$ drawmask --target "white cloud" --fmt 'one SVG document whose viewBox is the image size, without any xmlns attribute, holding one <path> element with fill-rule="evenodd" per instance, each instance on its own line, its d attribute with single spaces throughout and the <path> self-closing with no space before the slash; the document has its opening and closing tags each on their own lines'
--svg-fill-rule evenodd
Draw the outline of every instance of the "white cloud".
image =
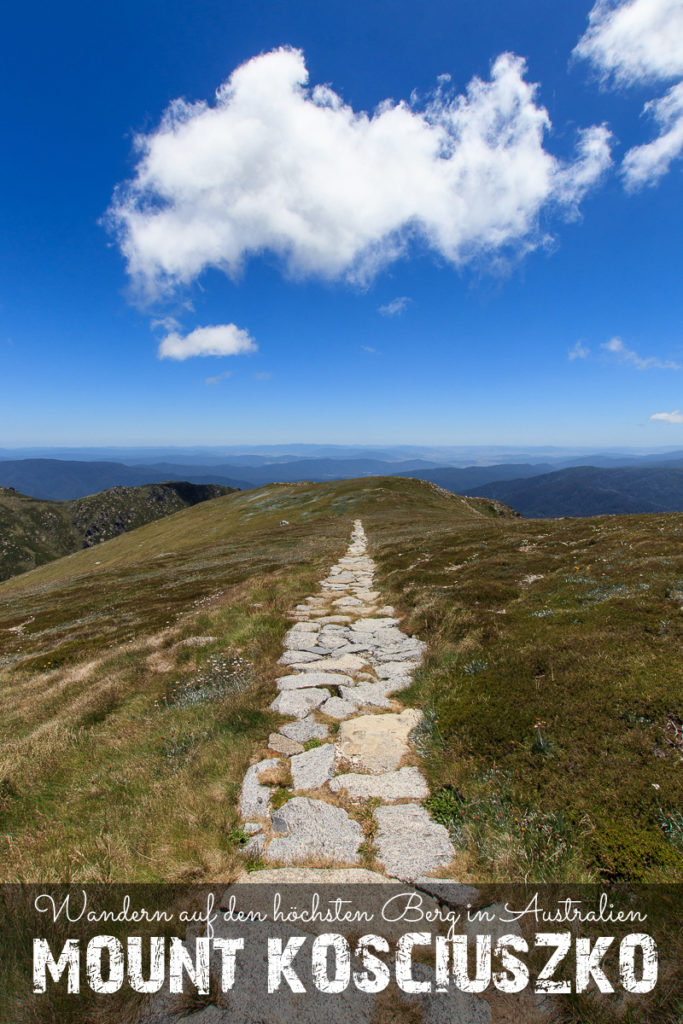
<svg viewBox="0 0 683 1024">
<path fill-rule="evenodd" d="M 252 352 L 257 350 L 257 345 L 247 331 L 239 328 L 232 324 L 198 327 L 184 337 L 176 332 L 170 333 L 161 341 L 158 351 L 159 358 L 168 358 L 181 361 L 193 356 L 226 356 Z"/>
<path fill-rule="evenodd" d="M 393 317 L 401 315 L 405 310 L 411 301 L 410 297 L 403 296 L 393 299 L 388 303 L 379 307 L 378 306 L 378 311 L 382 316 L 389 317 Z"/>
<path fill-rule="evenodd" d="M 379 354 L 377 349 L 371 346 L 361 345 L 361 350 L 368 354 Z"/>
<path fill-rule="evenodd" d="M 683 412 L 676 410 L 671 412 L 664 412 L 656 413 L 650 416 L 650 421 L 661 421 L 673 424 L 683 424 Z"/>
<path fill-rule="evenodd" d="M 205 378 L 205 384 L 210 385 L 214 385 L 218 384 L 224 380 L 229 379 L 232 375 L 232 371 L 225 371 L 223 373 Z"/>
<path fill-rule="evenodd" d="M 652 142 L 630 149 L 625 156 L 621 170 L 627 189 L 632 190 L 645 186 L 656 184 L 663 175 L 667 172 L 672 161 L 683 154 L 683 81 L 674 86 L 661 98 L 647 103 L 643 109 L 653 117 L 659 128 L 659 134 Z"/>
<path fill-rule="evenodd" d="M 586 359 L 589 355 L 591 351 L 578 340 L 568 354 L 569 361 L 573 361 L 577 359 Z"/>
<path fill-rule="evenodd" d="M 610 81 L 620 85 L 631 85 L 648 81 L 668 80 L 683 74 L 683 5 L 677 0 L 598 0 L 589 14 L 589 27 L 573 51 L 576 56 L 590 61 L 598 71 L 605 82 Z"/>
<path fill-rule="evenodd" d="M 615 337 L 600 346 L 606 351 L 614 355 L 619 361 L 634 366 L 637 370 L 658 369 L 662 369 L 681 370 L 681 365 L 673 361 L 665 360 L 661 360 L 655 357 L 641 357 L 634 351 L 626 348 L 621 338 Z"/>
<path fill-rule="evenodd" d="M 598 71 L 603 82 L 627 86 L 666 81 L 680 77 L 683 72 L 683 4 L 677 0 L 599 0 L 589 14 L 589 28 L 576 46 L 574 54 L 591 62 Z M 623 160 L 621 172 L 626 188 L 630 191 L 656 183 L 668 170 L 672 161 L 683 153 L 683 83 L 678 82 L 663 96 L 645 103 L 643 113 L 653 117 L 659 133 L 653 141 L 630 149 Z"/>
<path fill-rule="evenodd" d="M 308 76 L 301 51 L 283 48 L 256 57 L 239 67 L 218 90 L 214 104 L 173 101 L 155 132 L 137 138 L 138 161 L 134 178 L 117 189 L 108 214 L 131 275 L 141 292 L 152 298 L 197 278 L 208 266 L 235 276 L 249 258 L 267 251 L 276 254 L 289 274 L 368 282 L 382 267 L 406 253 L 411 237 L 420 237 L 440 256 L 456 266 L 510 249 L 520 255 L 547 241 L 539 226 L 539 213 L 551 204 L 570 211 L 610 165 L 609 132 L 601 125 L 581 132 L 576 159 L 565 164 L 544 149 L 544 138 L 551 125 L 546 110 L 536 103 L 536 87 L 524 81 L 525 62 L 514 54 L 502 54 L 492 66 L 490 81 L 473 78 L 464 95 L 457 95 L 443 79 L 427 104 L 386 101 L 371 115 L 353 110 L 328 86 L 307 87 Z"/>
</svg>

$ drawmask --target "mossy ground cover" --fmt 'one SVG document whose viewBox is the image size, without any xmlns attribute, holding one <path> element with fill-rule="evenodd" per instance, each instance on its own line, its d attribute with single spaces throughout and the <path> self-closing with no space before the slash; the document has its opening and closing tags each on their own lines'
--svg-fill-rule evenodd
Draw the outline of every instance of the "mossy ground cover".
<svg viewBox="0 0 683 1024">
<path fill-rule="evenodd" d="M 236 801 L 244 770 L 263 748 L 276 719 L 268 710 L 289 607 L 317 589 L 317 582 L 346 547 L 354 517 L 364 520 L 385 598 L 407 616 L 404 626 L 430 643 L 428 659 L 403 699 L 426 711 L 418 740 L 433 790 L 431 812 L 451 828 L 463 879 L 681 880 L 681 729 L 683 691 L 679 661 L 683 593 L 682 516 L 666 515 L 530 522 L 515 518 L 485 499 L 464 499 L 418 481 L 388 478 L 321 484 L 276 485 L 211 501 L 0 585 L 1 871 L 4 879 L 228 880 L 242 867 Z M 216 638 L 196 647 L 193 637 Z"/>
<path fill-rule="evenodd" d="M 365 523 L 387 594 L 408 616 L 409 626 L 430 643 L 430 654 L 404 699 L 424 707 L 427 715 L 419 738 L 433 789 L 432 810 L 459 841 L 462 876 L 476 879 L 682 881 L 683 845 L 681 841 L 683 674 L 680 657 L 682 630 L 683 518 L 678 514 L 532 522 L 505 518 L 463 521 L 453 528 L 424 516 L 420 530 L 401 529 L 392 536 L 380 520 Z"/>
</svg>

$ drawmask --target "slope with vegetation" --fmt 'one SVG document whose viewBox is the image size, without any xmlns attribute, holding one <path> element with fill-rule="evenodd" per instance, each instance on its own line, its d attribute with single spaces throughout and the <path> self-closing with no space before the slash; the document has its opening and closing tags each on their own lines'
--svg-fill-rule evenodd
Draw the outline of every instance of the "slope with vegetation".
<svg viewBox="0 0 683 1024">
<path fill-rule="evenodd" d="M 347 547 L 353 519 L 363 520 L 385 598 L 405 616 L 404 628 L 429 642 L 428 658 L 402 699 L 425 710 L 418 741 L 432 789 L 431 813 L 452 830 L 463 879 L 682 880 L 683 874 L 682 777 L 683 670 L 678 656 L 683 629 L 683 516 L 676 514 L 546 522 L 520 520 L 488 500 L 458 497 L 419 480 L 380 478 L 317 485 L 276 485 L 206 503 L 0 584 L 0 871 L 5 879 L 228 880 L 244 866 L 236 803 L 242 778 L 278 721 L 269 705 L 289 609 L 317 589 L 317 581 Z"/>
<path fill-rule="evenodd" d="M 6 579 L 83 548 L 94 546 L 123 533 L 201 502 L 230 493 L 233 489 L 214 485 L 197 485 L 184 482 L 169 482 L 138 487 L 119 487 L 72 501 L 52 502 L 32 498 L 0 486 L 0 580 Z"/>
</svg>

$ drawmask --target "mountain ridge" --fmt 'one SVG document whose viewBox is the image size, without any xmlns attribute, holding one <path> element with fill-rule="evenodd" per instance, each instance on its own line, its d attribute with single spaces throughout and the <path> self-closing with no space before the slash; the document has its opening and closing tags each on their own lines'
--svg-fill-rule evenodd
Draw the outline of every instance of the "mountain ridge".
<svg viewBox="0 0 683 1024">
<path fill-rule="evenodd" d="M 92 495 L 63 502 L 52 502 L 27 496 L 9 488 L 0 487 L 0 580 L 7 579 L 84 548 L 93 547 L 118 535 L 202 502 L 231 493 L 233 489 L 215 485 L 170 481 L 139 487 L 117 487 Z"/>
</svg>

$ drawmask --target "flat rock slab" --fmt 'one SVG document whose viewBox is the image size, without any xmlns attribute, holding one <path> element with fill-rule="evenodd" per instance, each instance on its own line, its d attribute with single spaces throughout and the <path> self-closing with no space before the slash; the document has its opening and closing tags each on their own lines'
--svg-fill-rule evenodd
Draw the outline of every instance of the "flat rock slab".
<svg viewBox="0 0 683 1024">
<path fill-rule="evenodd" d="M 455 852 L 446 828 L 432 820 L 424 807 L 416 804 L 396 804 L 377 807 L 375 813 L 378 829 L 375 839 L 378 860 L 384 865 L 386 873 L 403 881 L 412 881 L 419 877 L 430 873 L 449 864 Z"/>
<path fill-rule="evenodd" d="M 301 884 L 341 884 L 388 883 L 393 881 L 377 872 L 362 868 L 277 868 L 248 872 L 239 876 L 233 884 L 271 884 L 278 885 Z M 220 909 L 226 909 L 229 904 L 227 899 L 223 899 Z M 226 895 L 228 897 L 231 890 L 227 890 Z"/>
<path fill-rule="evenodd" d="M 303 746 L 302 744 L 279 733 L 271 733 L 268 742 L 268 747 L 275 752 L 287 756 L 292 756 L 303 752 Z"/>
<path fill-rule="evenodd" d="M 358 709 L 358 705 L 350 700 L 337 697 L 332 697 L 319 707 L 321 713 L 338 720 L 344 719 L 356 713 Z"/>
<path fill-rule="evenodd" d="M 303 743 L 312 739 L 323 739 L 327 737 L 329 732 L 328 726 L 315 720 L 312 715 L 308 715 L 301 720 L 283 725 L 279 731 L 287 738 Z"/>
<path fill-rule="evenodd" d="M 318 653 L 311 650 L 307 650 L 303 649 L 290 649 L 277 660 L 279 664 L 289 665 L 295 663 L 308 663 L 317 661 L 323 656 L 322 652 Z"/>
<path fill-rule="evenodd" d="M 328 685 L 329 686 L 352 685 L 353 681 L 351 677 L 339 672 L 332 672 L 312 671 L 310 672 L 303 672 L 278 678 L 276 682 L 278 690 L 289 690 Z M 317 662 L 315 666 L 316 670 L 321 663 Z M 295 668 L 302 668 L 305 666 L 291 666 Z"/>
<path fill-rule="evenodd" d="M 394 618 L 384 617 L 369 617 L 360 619 L 353 623 L 352 630 L 359 632 L 373 632 L 385 628 L 399 625 L 399 620 Z"/>
<path fill-rule="evenodd" d="M 333 775 L 335 762 L 335 749 L 333 744 L 327 743 L 319 747 L 301 753 L 291 758 L 291 769 L 293 789 L 298 790 L 316 789 L 325 784 Z"/>
<path fill-rule="evenodd" d="M 267 853 L 268 859 L 281 861 L 285 863 L 295 863 L 315 858 L 327 858 L 347 864 L 356 864 L 359 860 L 358 848 L 363 840 L 363 832 L 359 824 L 351 819 L 343 809 L 324 802 L 305 797 L 295 797 L 270 816 L 275 836 L 270 842 Z"/>
<path fill-rule="evenodd" d="M 367 659 L 354 654 L 347 654 L 340 657 L 326 658 L 311 665 L 306 663 L 300 666 L 301 670 L 310 674 L 310 672 L 345 673 L 356 671 L 360 669 L 367 663 Z"/>
<path fill-rule="evenodd" d="M 357 770 L 373 774 L 379 774 L 397 769 L 401 760 L 409 751 L 408 736 L 422 718 L 421 712 L 416 709 L 407 709 L 398 714 L 394 713 L 361 716 L 341 723 L 338 735 L 338 748 L 340 755 L 348 760 Z"/>
<path fill-rule="evenodd" d="M 406 675 L 418 667 L 419 662 L 407 658 L 404 660 L 400 660 L 381 663 L 375 666 L 376 675 L 380 678 L 385 679 L 389 679 L 398 676 Z"/>
<path fill-rule="evenodd" d="M 341 673 L 326 673 L 318 672 L 302 673 L 298 673 L 279 677 L 276 681 L 276 685 L 279 691 L 288 691 L 324 685 L 338 686 L 343 685 L 351 685 L 353 681 L 349 676 Z"/>
<path fill-rule="evenodd" d="M 354 701 L 358 705 L 373 706 L 383 708 L 387 708 L 391 707 L 391 703 L 386 696 L 386 685 L 383 683 L 372 683 L 362 682 L 352 687 L 340 686 L 340 695 L 343 700 Z"/>
<path fill-rule="evenodd" d="M 265 759 L 251 766 L 244 775 L 239 804 L 240 813 L 243 819 L 248 820 L 252 818 L 267 817 L 269 808 L 270 789 L 259 782 L 259 774 L 273 763 L 271 759 Z"/>
<path fill-rule="evenodd" d="M 281 692 L 271 704 L 270 709 L 285 715 L 301 719 L 308 715 L 310 711 L 320 706 L 324 701 L 330 697 L 330 691 L 320 687 L 318 688 L 300 689 Z"/>
<path fill-rule="evenodd" d="M 427 797 L 429 793 L 428 784 L 417 767 L 405 767 L 398 770 L 378 775 L 367 775 L 356 773 L 349 773 L 337 776 L 330 780 L 330 788 L 334 793 L 344 789 L 351 800 L 378 798 L 386 802 L 401 799 L 421 800 Z"/>
</svg>

